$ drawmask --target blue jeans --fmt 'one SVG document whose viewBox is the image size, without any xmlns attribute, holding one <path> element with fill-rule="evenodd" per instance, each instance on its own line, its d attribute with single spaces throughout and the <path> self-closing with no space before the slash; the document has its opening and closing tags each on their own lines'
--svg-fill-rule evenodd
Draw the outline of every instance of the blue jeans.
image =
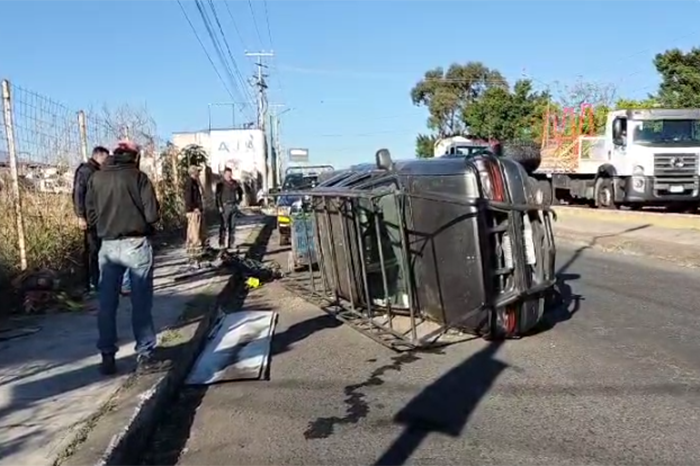
<svg viewBox="0 0 700 466">
<path fill-rule="evenodd" d="M 122 284 L 121 286 L 123 291 L 130 291 L 131 289 L 131 285 L 130 274 L 128 270 L 126 270 L 123 276 Z"/>
<path fill-rule="evenodd" d="M 119 302 L 120 292 L 126 273 L 130 279 L 132 311 L 132 327 L 138 355 L 150 355 L 156 346 L 156 335 L 152 317 L 153 295 L 153 251 L 149 240 L 144 237 L 103 241 L 99 253 L 100 277 L 98 323 L 99 338 L 97 346 L 101 353 L 112 354 L 118 352 L 116 315 Z"/>
</svg>

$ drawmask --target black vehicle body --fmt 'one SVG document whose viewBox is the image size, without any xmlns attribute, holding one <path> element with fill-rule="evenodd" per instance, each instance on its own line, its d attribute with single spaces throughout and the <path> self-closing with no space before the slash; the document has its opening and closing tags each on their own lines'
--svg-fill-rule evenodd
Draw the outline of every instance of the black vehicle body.
<svg viewBox="0 0 700 466">
<path fill-rule="evenodd" d="M 535 205 L 527 173 L 520 163 L 488 153 L 466 157 L 450 157 L 392 163 L 387 153 L 377 155 L 377 166 L 337 172 L 306 195 L 310 198 L 309 208 L 315 213 L 318 262 L 324 284 L 336 301 L 344 301 L 374 325 L 391 325 L 392 315 L 408 316 L 411 321 L 413 345 L 420 346 L 435 336 L 434 332 L 416 340 L 416 321 L 426 319 L 438 324 L 440 333 L 452 329 L 487 337 L 511 337 L 524 334 L 533 329 L 543 316 L 545 303 L 555 282 L 555 249 L 552 228 L 552 214 L 546 207 Z"/>
</svg>

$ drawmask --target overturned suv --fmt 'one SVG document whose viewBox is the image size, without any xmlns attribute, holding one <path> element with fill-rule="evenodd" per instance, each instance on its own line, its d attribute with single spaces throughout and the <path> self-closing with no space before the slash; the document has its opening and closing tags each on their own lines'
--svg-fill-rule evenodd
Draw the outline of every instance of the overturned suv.
<svg viewBox="0 0 700 466">
<path fill-rule="evenodd" d="M 391 325 L 393 315 L 410 316 L 411 323 L 428 320 L 439 326 L 439 333 L 454 329 L 488 338 L 512 338 L 531 332 L 540 322 L 553 295 L 555 280 L 555 247 L 552 227 L 553 215 L 549 208 L 536 202 L 531 181 L 524 165 L 489 148 L 465 157 L 444 157 L 393 162 L 387 149 L 376 153 L 376 164 L 339 171 L 308 192 L 311 210 L 316 212 L 317 261 L 330 292 L 375 326 Z"/>
</svg>

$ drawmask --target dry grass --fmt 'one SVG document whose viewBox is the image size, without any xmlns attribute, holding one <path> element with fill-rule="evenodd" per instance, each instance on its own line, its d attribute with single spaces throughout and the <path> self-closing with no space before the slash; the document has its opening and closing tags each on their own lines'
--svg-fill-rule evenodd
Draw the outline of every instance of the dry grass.
<svg viewBox="0 0 700 466">
<path fill-rule="evenodd" d="M 46 268 L 67 273 L 74 273 L 79 267 L 78 255 L 82 244 L 82 236 L 75 219 L 70 194 L 54 194 L 25 191 L 22 194 L 22 206 L 21 210 L 24 223 L 25 242 L 28 267 L 32 269 Z M 20 258 L 18 240 L 16 211 L 10 192 L 3 190 L 0 194 L 0 280 L 5 282 L 20 271 Z"/>
<path fill-rule="evenodd" d="M 25 243 L 28 267 L 30 270 L 47 269 L 57 272 L 64 284 L 74 283 L 84 272 L 80 256 L 83 245 L 83 236 L 77 225 L 70 194 L 52 194 L 26 190 L 21 193 L 22 205 L 21 210 L 24 223 Z M 20 257 L 18 243 L 17 220 L 13 198 L 9 189 L 0 189 L 0 297 L 7 296 L 2 290 L 8 290 L 12 280 L 20 271 Z M 182 225 L 184 220 L 182 200 L 177 189 L 165 183 L 160 183 L 159 188 L 162 221 L 160 227 L 166 231 L 175 231 Z"/>
</svg>

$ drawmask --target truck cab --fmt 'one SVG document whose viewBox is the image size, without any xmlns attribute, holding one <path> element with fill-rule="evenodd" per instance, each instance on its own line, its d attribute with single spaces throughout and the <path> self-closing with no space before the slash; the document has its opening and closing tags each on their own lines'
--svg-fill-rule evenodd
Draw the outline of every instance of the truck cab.
<svg viewBox="0 0 700 466">
<path fill-rule="evenodd" d="M 663 206 L 678 210 L 695 209 L 700 203 L 700 109 L 627 109 L 611 111 L 607 114 L 604 135 L 595 136 L 594 113 L 591 106 L 585 104 L 578 112 L 574 109 L 564 109 L 563 118 L 547 113 L 539 169 L 533 174 L 544 199 L 588 202 L 599 208 L 615 208 L 622 205 L 637 208 L 648 206 Z"/>
<path fill-rule="evenodd" d="M 613 195 L 616 202 L 632 205 L 682 203 L 689 203 L 696 205 L 700 203 L 700 109 L 647 109 L 645 110 L 618 110 L 609 113 L 606 124 L 604 149 L 607 163 L 601 165 L 598 175 L 615 179 Z"/>
</svg>

